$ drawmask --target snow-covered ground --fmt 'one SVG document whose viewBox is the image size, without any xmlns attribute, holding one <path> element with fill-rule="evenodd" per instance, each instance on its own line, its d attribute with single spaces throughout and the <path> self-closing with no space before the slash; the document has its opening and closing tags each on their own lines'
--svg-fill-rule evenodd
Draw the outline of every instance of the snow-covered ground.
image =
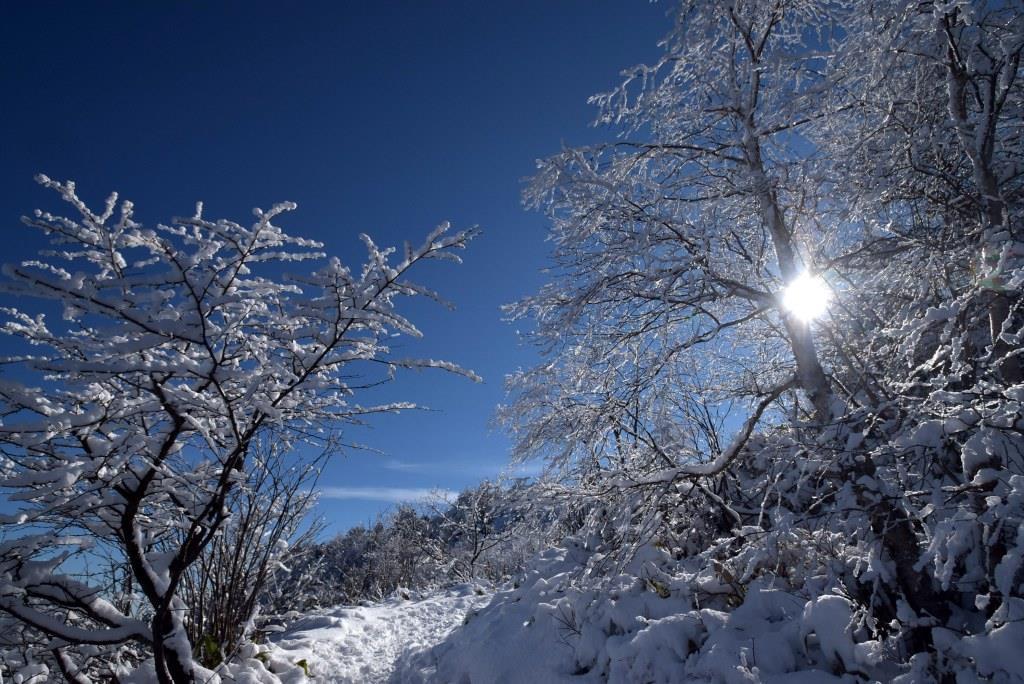
<svg viewBox="0 0 1024 684">
<path fill-rule="evenodd" d="M 517 583 L 499 590 L 465 622 L 435 646 L 400 656 L 391 681 L 397 684 L 723 684 L 856 684 L 862 682 L 900 684 L 937 684 L 928 670 L 929 654 L 918 654 L 908 659 L 892 643 L 874 638 L 858 624 L 855 605 L 846 597 L 822 590 L 820 578 L 805 582 L 806 594 L 777 578 L 752 578 L 739 595 L 715 573 L 687 568 L 692 560 L 676 561 L 661 548 L 645 545 L 623 569 L 623 573 L 598 586 L 580 586 L 578 581 L 591 553 L 575 543 L 540 554 Z M 982 634 L 962 637 L 947 629 L 935 629 L 935 638 L 959 684 L 1008 684 L 1024 682 L 1024 658 L 1019 657 L 1019 644 L 1024 644 L 1024 602 L 1013 598 Z"/>
<path fill-rule="evenodd" d="M 274 639 L 274 658 L 295 663 L 305 660 L 311 677 L 315 682 L 329 682 L 333 684 L 387 682 L 391 677 L 396 662 L 400 657 L 435 646 L 456 627 L 462 624 L 468 614 L 486 604 L 490 597 L 481 593 L 471 585 L 463 585 L 442 591 L 406 599 L 399 595 L 377 604 L 362 606 L 345 606 L 320 611 L 292 623 Z"/>
</svg>

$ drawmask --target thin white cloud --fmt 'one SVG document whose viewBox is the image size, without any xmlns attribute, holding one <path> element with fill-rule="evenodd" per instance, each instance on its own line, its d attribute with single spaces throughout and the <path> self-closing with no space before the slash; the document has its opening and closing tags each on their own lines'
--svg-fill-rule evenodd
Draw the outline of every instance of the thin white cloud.
<svg viewBox="0 0 1024 684">
<path fill-rule="evenodd" d="M 423 470 L 427 468 L 429 464 L 421 463 L 408 462 L 395 459 L 391 459 L 382 464 L 385 469 L 397 471 L 412 471 Z"/>
<path fill-rule="evenodd" d="M 545 468 L 544 464 L 536 460 L 509 466 L 503 472 L 508 475 L 515 477 L 535 477 L 539 476 L 543 473 Z"/>
<path fill-rule="evenodd" d="M 388 471 L 429 473 L 457 471 L 464 475 L 468 475 L 480 478 L 495 478 L 503 474 L 515 477 L 532 477 L 540 474 L 543 469 L 542 463 L 534 462 L 525 464 L 511 465 L 501 462 L 475 461 L 469 458 L 460 460 L 411 461 L 392 458 L 379 463 L 382 467 Z"/>
<path fill-rule="evenodd" d="M 321 496 L 332 499 L 353 500 L 382 501 L 396 503 L 420 501 L 434 495 L 439 495 L 443 497 L 454 497 L 458 493 L 444 489 L 418 488 L 385 487 L 363 486 L 356 487 L 334 486 L 325 486 L 320 489 Z"/>
</svg>

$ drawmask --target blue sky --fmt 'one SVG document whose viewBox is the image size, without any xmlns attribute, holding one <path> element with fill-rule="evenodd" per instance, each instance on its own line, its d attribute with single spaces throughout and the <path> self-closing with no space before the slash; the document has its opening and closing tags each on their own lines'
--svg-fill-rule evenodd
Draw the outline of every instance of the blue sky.
<svg viewBox="0 0 1024 684">
<path fill-rule="evenodd" d="M 508 440 L 489 424 L 507 373 L 534 360 L 498 307 L 533 291 L 542 283 L 546 252 L 544 217 L 522 210 L 519 193 L 537 158 L 608 135 L 588 127 L 595 114 L 586 97 L 614 86 L 622 68 L 657 57 L 657 41 L 669 29 L 668 4 L 633 0 L 479 0 L 475 2 L 159 2 L 19 3 L 8 6 L 0 30 L 0 220 L 6 262 L 26 257 L 43 244 L 18 218 L 38 207 L 55 209 L 55 198 L 31 182 L 35 172 L 77 180 L 83 198 L 96 203 L 113 189 L 136 203 L 138 218 L 153 222 L 188 213 L 202 199 L 208 216 L 246 220 L 252 207 L 293 199 L 300 208 L 282 223 L 291 233 L 325 241 L 328 251 L 353 265 L 363 257 L 357 234 L 367 231 L 380 245 L 415 241 L 444 219 L 458 229 L 478 225 L 484 231 L 465 254 L 464 265 L 432 264 L 418 277 L 457 305 L 453 312 L 423 301 L 405 309 L 426 335 L 402 354 L 446 358 L 477 371 L 486 381 L 478 385 L 440 373 L 405 374 L 383 392 L 385 400 L 421 402 L 434 410 L 383 417 L 347 437 L 384 453 L 350 453 L 331 462 L 321 481 L 327 495 L 319 507 L 334 532 L 372 518 L 395 498 L 433 487 L 455 490 L 498 473 L 507 464 Z"/>
</svg>

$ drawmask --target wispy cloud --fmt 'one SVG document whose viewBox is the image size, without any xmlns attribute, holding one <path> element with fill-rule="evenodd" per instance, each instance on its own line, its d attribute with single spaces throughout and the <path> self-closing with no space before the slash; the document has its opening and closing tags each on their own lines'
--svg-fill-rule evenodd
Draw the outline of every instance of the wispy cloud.
<svg viewBox="0 0 1024 684">
<path fill-rule="evenodd" d="M 412 461 L 397 459 L 389 459 L 379 463 L 383 468 L 390 471 L 405 472 L 431 473 L 457 471 L 462 474 L 483 478 L 494 478 L 503 474 L 515 477 L 538 476 L 544 468 L 541 463 L 534 461 L 524 464 L 510 465 L 506 463 L 487 461 L 475 461 L 469 458 L 461 460 Z"/>
<path fill-rule="evenodd" d="M 450 490 L 425 488 L 378 487 L 368 486 L 349 487 L 339 486 L 325 486 L 320 489 L 321 496 L 334 499 L 351 500 L 383 501 L 396 503 L 420 501 L 434 495 L 439 495 L 443 497 L 453 497 L 458 494 Z"/>
<path fill-rule="evenodd" d="M 395 459 L 391 459 L 383 463 L 383 467 L 386 469 L 396 471 L 417 471 L 427 469 L 430 464 L 403 461 Z"/>
</svg>

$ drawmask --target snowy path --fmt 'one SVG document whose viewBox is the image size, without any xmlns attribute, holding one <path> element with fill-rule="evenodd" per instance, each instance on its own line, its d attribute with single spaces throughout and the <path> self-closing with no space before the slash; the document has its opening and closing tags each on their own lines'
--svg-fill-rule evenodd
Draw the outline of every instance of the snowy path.
<svg viewBox="0 0 1024 684">
<path fill-rule="evenodd" d="M 338 607 L 302 618 L 274 639 L 277 655 L 295 663 L 306 658 L 313 681 L 335 684 L 387 682 L 398 657 L 407 652 L 428 648 L 439 642 L 454 628 L 462 623 L 467 613 L 484 605 L 490 597 L 475 594 L 469 587 L 460 587 L 415 600 L 391 599 L 376 605 Z"/>
</svg>

